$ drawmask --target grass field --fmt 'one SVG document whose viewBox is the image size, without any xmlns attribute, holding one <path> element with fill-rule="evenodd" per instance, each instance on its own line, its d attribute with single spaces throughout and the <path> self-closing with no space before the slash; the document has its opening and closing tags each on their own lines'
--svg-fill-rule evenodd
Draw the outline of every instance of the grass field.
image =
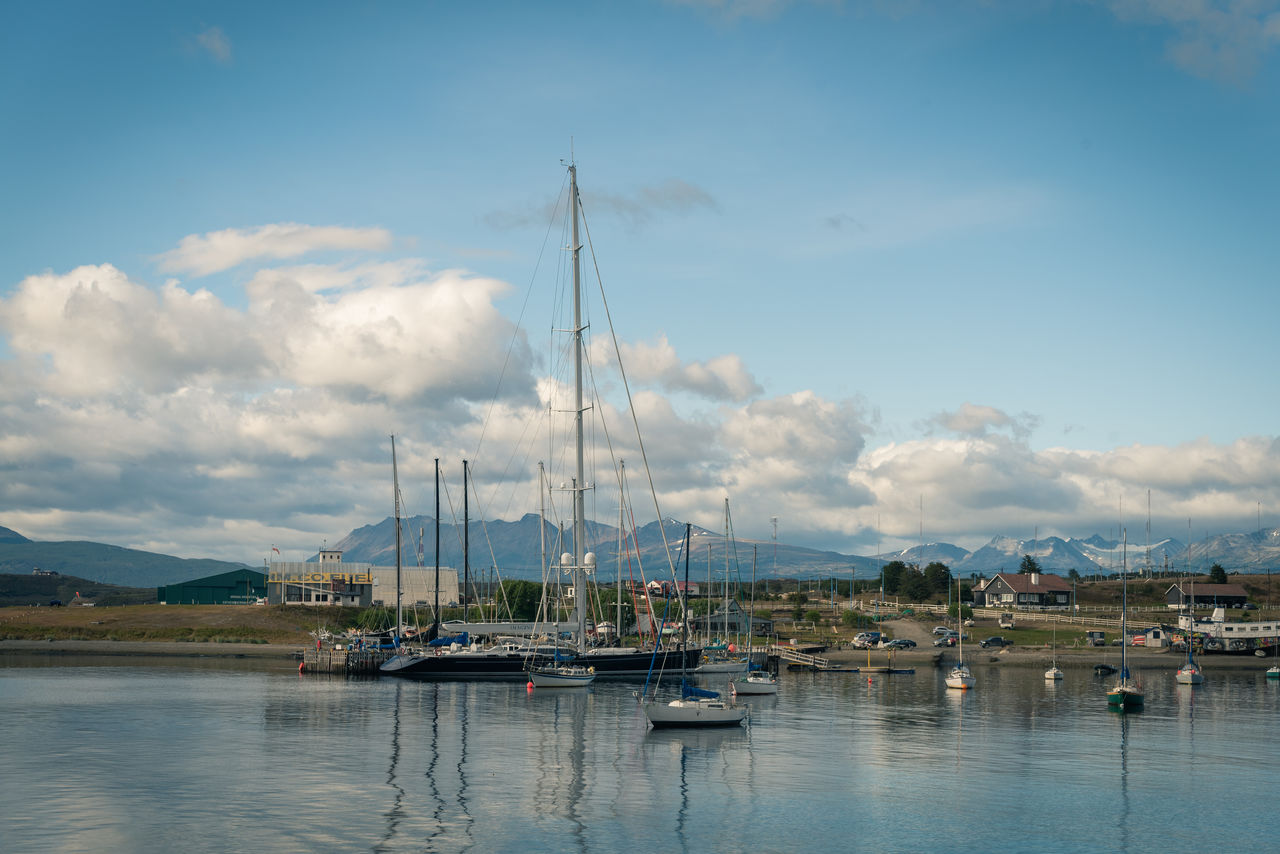
<svg viewBox="0 0 1280 854">
<path fill-rule="evenodd" d="M 243 605 L 171 606 L 150 604 L 113 607 L 38 607 L 24 606 L 0 608 L 0 639 L 31 640 L 87 640 L 268 643 L 277 644 L 307 643 L 318 628 L 334 629 L 348 625 L 356 617 L 346 609 L 312 609 L 297 607 Z"/>
</svg>

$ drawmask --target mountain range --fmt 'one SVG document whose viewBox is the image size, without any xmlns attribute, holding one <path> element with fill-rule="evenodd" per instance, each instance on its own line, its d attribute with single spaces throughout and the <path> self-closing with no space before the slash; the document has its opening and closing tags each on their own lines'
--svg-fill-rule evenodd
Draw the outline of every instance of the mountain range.
<svg viewBox="0 0 1280 854">
<path fill-rule="evenodd" d="M 1122 567 L 1205 573 L 1216 562 L 1229 572 L 1258 573 L 1280 568 L 1280 528 L 1214 536 L 1188 546 L 1172 538 L 1150 544 L 1127 544 L 1094 535 L 1086 539 L 1047 537 L 1024 541 L 999 535 L 973 553 L 949 543 L 929 543 L 879 555 L 859 556 L 764 541 L 732 539 L 727 562 L 724 534 L 693 526 L 689 569 L 693 580 L 723 579 L 726 565 L 733 580 L 750 580 L 753 561 L 759 578 L 875 577 L 884 563 L 895 560 L 923 567 L 934 561 L 946 564 L 957 576 L 1017 571 L 1024 555 L 1032 555 L 1043 571 L 1064 574 L 1075 568 L 1081 575 L 1116 573 Z M 227 572 L 250 565 L 218 560 L 181 558 L 90 542 L 39 542 L 0 525 L 0 573 L 30 574 L 37 567 L 107 583 L 133 587 L 159 586 Z M 549 563 L 555 564 L 554 556 L 573 549 L 551 522 L 540 524 L 538 515 L 528 514 L 516 522 L 471 522 L 468 566 L 475 577 L 482 578 L 496 565 L 504 578 L 540 579 L 544 535 Z M 667 519 L 640 527 L 635 534 L 640 558 L 622 562 L 623 578 L 667 578 L 667 547 L 678 567 L 685 523 Z M 395 564 L 395 524 L 391 518 L 355 529 L 335 544 L 346 560 L 388 566 Z M 417 516 L 401 520 L 405 564 L 431 567 L 435 563 L 434 522 L 430 516 Z M 618 528 L 592 521 L 587 526 L 588 549 L 597 555 L 597 577 L 606 581 L 618 578 Z M 463 570 L 462 525 L 441 524 L 441 566 Z"/>
<path fill-rule="evenodd" d="M 1033 556 L 1043 571 L 1064 574 L 1075 568 L 1081 575 L 1114 574 L 1122 568 L 1206 572 L 1216 562 L 1229 572 L 1259 573 L 1280 567 L 1280 527 L 1251 533 L 1221 535 L 1188 545 L 1171 538 L 1141 545 L 1093 536 L 1086 539 L 1051 537 L 1021 540 L 999 535 L 973 553 L 949 543 L 930 543 L 880 555 L 863 556 L 811 549 L 768 541 L 732 540 L 728 563 L 732 577 L 749 580 L 754 554 L 758 577 L 811 577 L 825 575 L 875 577 L 885 562 L 898 560 L 923 567 L 932 562 L 942 562 L 959 576 L 1017 571 L 1025 554 Z M 540 579 L 539 517 L 529 513 L 517 522 L 472 522 L 469 566 L 478 575 L 497 565 L 505 577 Z M 387 565 L 394 564 L 394 521 L 389 517 L 378 524 L 358 528 L 336 544 L 347 560 Z M 640 527 L 634 536 L 647 579 L 665 570 L 663 533 L 674 557 L 684 535 L 684 523 L 669 519 Z M 691 576 L 695 579 L 722 577 L 726 565 L 723 533 L 692 527 Z M 434 563 L 434 523 L 430 516 L 418 516 L 402 520 L 406 563 L 430 566 Z M 618 530 L 612 526 L 592 521 L 587 528 L 588 550 L 596 553 L 599 578 L 617 578 Z M 463 568 L 462 525 L 441 524 L 441 566 Z M 551 523 L 543 523 L 549 560 L 572 546 Z M 637 574 L 636 568 L 623 565 L 623 575 Z"/>
</svg>

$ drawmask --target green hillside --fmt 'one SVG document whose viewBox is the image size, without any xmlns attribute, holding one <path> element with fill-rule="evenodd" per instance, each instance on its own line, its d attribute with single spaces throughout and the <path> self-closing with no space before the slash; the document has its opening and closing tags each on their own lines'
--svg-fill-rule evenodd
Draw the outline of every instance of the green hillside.
<svg viewBox="0 0 1280 854">
<path fill-rule="evenodd" d="M 73 601 L 78 593 L 83 600 L 106 606 L 155 603 L 157 596 L 156 588 L 138 588 L 118 586 L 65 575 L 0 574 L 0 607 L 15 606 L 46 605 L 55 600 L 67 604 Z"/>
<path fill-rule="evenodd" d="M 133 588 L 157 587 L 245 568 L 243 564 L 209 559 L 186 559 L 92 542 L 33 542 L 4 527 L 5 536 L 0 536 L 0 573 L 30 575 L 36 568 L 107 584 Z"/>
</svg>

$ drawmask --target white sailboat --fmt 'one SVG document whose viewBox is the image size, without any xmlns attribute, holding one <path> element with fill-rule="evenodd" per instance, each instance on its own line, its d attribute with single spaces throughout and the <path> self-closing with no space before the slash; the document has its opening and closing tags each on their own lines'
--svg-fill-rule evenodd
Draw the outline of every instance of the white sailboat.
<svg viewBox="0 0 1280 854">
<path fill-rule="evenodd" d="M 1187 649 L 1187 661 L 1175 672 L 1175 680 L 1178 684 L 1193 685 L 1203 684 L 1204 675 L 1194 658 L 1194 586 L 1192 582 L 1191 589 L 1192 617 L 1188 624 L 1192 627 L 1187 631 L 1186 641 Z"/>
<path fill-rule="evenodd" d="M 585 493 L 595 488 L 585 477 L 583 413 L 591 408 L 584 405 L 584 332 L 588 327 L 583 321 L 579 223 L 580 207 L 575 164 L 568 164 L 571 235 L 571 268 L 573 277 L 572 324 L 567 331 L 572 335 L 573 395 L 571 405 L 574 454 L 572 458 L 571 484 L 563 488 L 572 494 L 572 550 L 561 557 L 560 569 L 572 576 L 575 610 L 566 622 L 554 621 L 543 624 L 522 621 L 456 622 L 443 626 L 459 638 L 455 648 L 436 648 L 398 655 L 383 664 L 380 672 L 412 678 L 436 680 L 524 680 L 532 646 L 528 637 L 545 633 L 555 638 L 569 632 L 574 638 L 575 657 L 572 663 L 594 671 L 599 678 L 622 678 L 643 677 L 650 670 L 653 654 L 635 647 L 587 647 L 586 617 L 589 600 L 586 577 L 595 572 L 596 555 L 586 550 L 587 533 Z M 693 664 L 702 656 L 700 647 L 686 645 L 678 649 L 659 638 L 655 641 L 658 659 L 680 658 L 682 664 Z M 469 634 L 500 637 L 499 642 L 488 649 L 469 644 Z"/>
<path fill-rule="evenodd" d="M 956 665 L 950 670 L 945 679 L 946 686 L 951 689 L 966 690 L 973 688 L 976 684 L 976 680 L 969 668 L 963 661 L 963 622 L 961 618 L 962 608 L 960 593 L 960 581 L 957 576 L 957 638 L 958 660 Z"/>
<path fill-rule="evenodd" d="M 709 641 L 704 650 L 702 663 L 698 666 L 695 672 L 701 674 L 742 674 L 748 671 L 748 658 L 737 654 L 735 647 L 728 641 L 729 599 L 729 583 L 730 563 L 729 559 L 730 525 L 729 500 L 725 498 L 725 524 L 724 545 L 725 557 L 722 613 L 723 619 L 723 630 L 722 637 L 713 641 Z M 707 623 L 709 634 L 712 626 L 712 615 L 708 608 Z M 709 586 L 711 581 L 709 560 L 708 572 Z M 712 590 L 708 587 L 708 602 Z"/>
<path fill-rule="evenodd" d="M 747 707 L 722 699 L 717 692 L 700 689 L 688 682 L 687 668 L 682 660 L 679 697 L 666 703 L 653 699 L 642 699 L 642 708 L 651 725 L 655 727 L 695 727 L 739 725 L 745 720 L 749 711 Z M 687 524 L 684 544 L 685 556 L 685 587 L 687 592 L 690 530 L 692 525 Z M 682 633 L 687 644 L 688 624 L 688 612 L 682 599 Z"/>
<path fill-rule="evenodd" d="M 1052 646 L 1053 657 L 1051 667 L 1044 672 L 1044 679 L 1053 681 L 1060 680 L 1063 678 L 1063 672 L 1058 666 L 1056 656 L 1056 627 L 1057 623 L 1056 619 L 1053 625 Z"/>
<path fill-rule="evenodd" d="M 777 678 L 774 674 L 749 663 L 747 675 L 731 680 L 730 687 L 735 695 L 776 695 L 778 690 Z M 747 635 L 748 659 L 750 663 L 750 649 L 752 645 L 754 601 L 754 595 L 756 579 L 756 551 L 753 546 L 752 582 Z"/>
<path fill-rule="evenodd" d="M 1122 536 L 1122 581 L 1121 656 L 1121 666 L 1117 682 L 1107 695 L 1109 708 L 1121 711 L 1140 709 L 1144 703 L 1144 695 L 1138 682 L 1131 677 L 1127 665 L 1127 648 L 1130 642 L 1127 630 L 1127 530 Z"/>
</svg>

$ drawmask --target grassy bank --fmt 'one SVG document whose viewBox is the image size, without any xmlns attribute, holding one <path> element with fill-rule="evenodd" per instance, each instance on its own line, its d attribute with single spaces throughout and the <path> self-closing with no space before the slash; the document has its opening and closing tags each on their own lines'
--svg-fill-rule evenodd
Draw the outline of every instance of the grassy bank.
<svg viewBox="0 0 1280 854">
<path fill-rule="evenodd" d="M 0 607 L 0 639 L 13 640 L 155 641 L 160 642 L 210 642 L 264 644 L 304 644 L 312 639 L 310 633 L 319 628 L 335 629 L 354 616 L 336 608 L 321 614 L 315 610 L 295 607 L 240 605 L 170 606 L 153 604 L 115 607 Z"/>
</svg>

